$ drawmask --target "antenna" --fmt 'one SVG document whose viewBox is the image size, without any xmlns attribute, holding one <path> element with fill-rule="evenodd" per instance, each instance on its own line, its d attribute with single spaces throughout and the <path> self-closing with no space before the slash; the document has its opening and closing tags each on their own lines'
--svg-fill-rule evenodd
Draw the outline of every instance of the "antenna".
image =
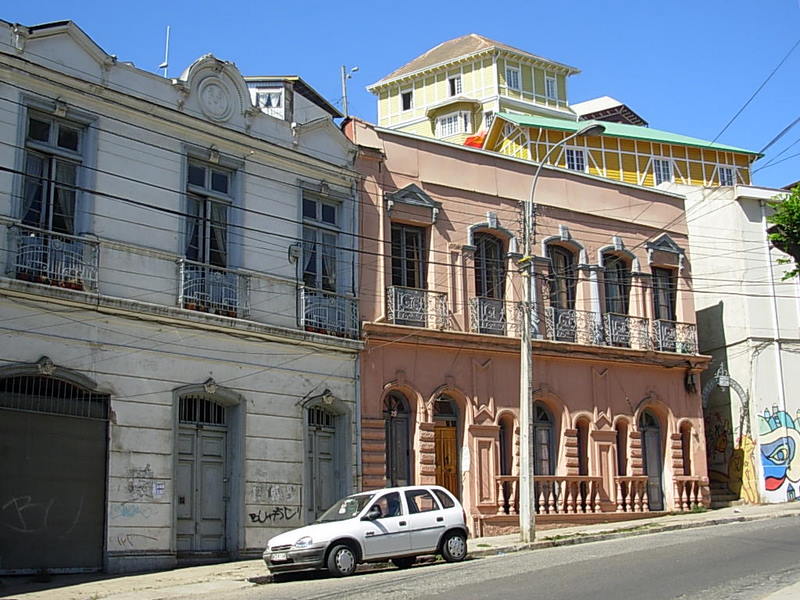
<svg viewBox="0 0 800 600">
<path fill-rule="evenodd" d="M 170 27 L 168 24 L 166 28 L 165 53 L 164 60 L 158 67 L 159 69 L 163 69 L 163 77 L 167 77 L 169 50 L 170 31 Z"/>
</svg>

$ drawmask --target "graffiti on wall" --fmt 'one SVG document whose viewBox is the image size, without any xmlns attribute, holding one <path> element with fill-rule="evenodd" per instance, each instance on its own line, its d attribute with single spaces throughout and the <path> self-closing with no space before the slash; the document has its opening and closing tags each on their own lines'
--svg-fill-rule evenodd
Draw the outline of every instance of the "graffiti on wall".
<svg viewBox="0 0 800 600">
<path fill-rule="evenodd" d="M 299 518 L 301 511 L 299 507 L 277 506 L 271 509 L 259 510 L 254 513 L 249 513 L 251 523 L 256 523 L 260 524 L 286 522 Z"/>
<path fill-rule="evenodd" d="M 759 503 L 759 496 L 755 460 L 755 443 L 748 431 L 737 436 L 729 419 L 724 417 L 719 411 L 715 411 L 705 416 L 706 439 L 709 475 L 712 481 L 722 482 L 734 494 L 749 503 Z M 746 426 L 742 429 L 749 430 Z"/>
<path fill-rule="evenodd" d="M 767 500 L 780 502 L 800 499 L 800 410 L 795 420 L 786 411 L 778 410 L 777 406 L 773 406 L 772 411 L 768 409 L 758 416 L 760 455 L 764 478 L 764 487 Z"/>
</svg>

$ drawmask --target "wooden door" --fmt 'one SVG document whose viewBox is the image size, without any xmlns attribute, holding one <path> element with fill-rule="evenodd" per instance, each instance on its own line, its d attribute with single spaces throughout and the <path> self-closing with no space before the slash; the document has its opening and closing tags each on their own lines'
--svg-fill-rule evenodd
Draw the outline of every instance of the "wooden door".
<svg viewBox="0 0 800 600">
<path fill-rule="evenodd" d="M 446 488 L 457 497 L 460 498 L 458 474 L 458 454 L 456 436 L 457 429 L 454 425 L 442 424 L 437 424 L 434 430 L 435 434 L 435 470 L 436 484 Z"/>
</svg>

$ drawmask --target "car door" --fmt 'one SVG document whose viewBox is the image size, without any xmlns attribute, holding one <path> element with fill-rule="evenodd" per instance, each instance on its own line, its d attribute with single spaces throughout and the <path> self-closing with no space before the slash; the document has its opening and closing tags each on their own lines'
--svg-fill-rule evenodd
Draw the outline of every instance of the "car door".
<svg viewBox="0 0 800 600">
<path fill-rule="evenodd" d="M 429 490 L 423 488 L 406 490 L 405 495 L 409 511 L 408 522 L 410 527 L 411 551 L 422 553 L 435 551 L 446 524 L 443 512 L 438 503 Z"/>
<path fill-rule="evenodd" d="M 399 492 L 390 492 L 379 496 L 368 508 L 366 514 L 376 506 L 380 511 L 380 517 L 373 520 L 361 520 L 363 531 L 362 545 L 364 552 L 364 558 L 368 559 L 380 557 L 407 554 L 410 550 L 410 539 L 408 517 L 403 507 Z"/>
</svg>

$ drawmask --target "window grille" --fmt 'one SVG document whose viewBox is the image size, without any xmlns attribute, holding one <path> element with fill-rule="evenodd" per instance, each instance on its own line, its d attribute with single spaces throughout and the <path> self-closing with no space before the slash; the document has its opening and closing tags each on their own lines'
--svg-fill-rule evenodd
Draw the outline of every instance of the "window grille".
<svg viewBox="0 0 800 600">
<path fill-rule="evenodd" d="M 225 407 L 213 401 L 201 396 L 185 396 L 180 398 L 179 405 L 179 421 L 182 423 L 190 423 L 222 426 L 226 425 L 226 411 Z"/>
<path fill-rule="evenodd" d="M 107 420 L 110 396 L 106 394 L 98 394 L 57 378 L 40 376 L 16 376 L 0 379 L 0 408 L 58 415 Z"/>
<path fill-rule="evenodd" d="M 334 427 L 334 415 L 333 415 L 320 407 L 313 407 L 308 410 L 308 425 L 315 427 L 326 427 L 330 428 Z"/>
</svg>

